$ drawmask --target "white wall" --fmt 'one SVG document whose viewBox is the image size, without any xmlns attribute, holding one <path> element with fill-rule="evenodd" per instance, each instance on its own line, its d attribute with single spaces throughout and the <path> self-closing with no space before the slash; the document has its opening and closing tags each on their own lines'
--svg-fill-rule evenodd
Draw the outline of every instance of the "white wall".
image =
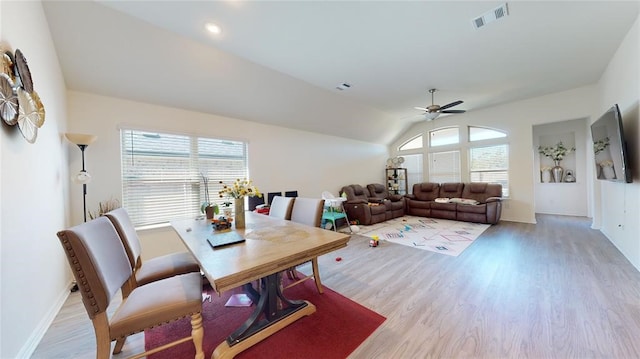
<svg viewBox="0 0 640 359">
<path fill-rule="evenodd" d="M 7 126 L 3 121 L 0 144 L 1 148 L 0 175 L 2 179 L 0 202 L 1 290 L 1 311 L 0 358 L 19 358 L 28 357 L 39 341 L 68 294 L 71 277 L 67 262 L 56 235 L 57 231 L 67 226 L 68 210 L 67 206 L 68 200 L 67 145 L 61 136 L 65 131 L 66 108 L 65 85 L 40 2 L 22 1 L 1 1 L 0 5 L 2 41 L 8 41 L 14 50 L 18 48 L 25 54 L 32 74 L 34 85 L 45 107 L 46 119 L 34 145 L 27 143 L 16 126 Z"/>
<path fill-rule="evenodd" d="M 594 181 L 594 228 L 599 228 L 636 268 L 640 269 L 640 186 L 640 128 L 639 124 L 640 74 L 639 70 L 640 58 L 640 53 L 639 19 L 635 23 L 618 49 L 597 85 L 598 95 L 597 107 L 594 111 L 592 117 L 594 121 L 616 102 L 619 106 L 623 120 L 623 125 L 629 156 L 629 163 L 633 176 L 633 183 L 629 184 L 603 181 Z"/>
<path fill-rule="evenodd" d="M 121 199 L 119 127 L 124 124 L 132 127 L 162 131 L 172 131 L 221 138 L 244 140 L 249 141 L 249 165 L 250 177 L 262 192 L 297 190 L 302 197 L 320 197 L 323 191 L 328 190 L 337 195 L 340 187 L 353 183 L 365 184 L 380 181 L 388 154 L 386 146 L 245 121 L 212 115 L 78 92 L 69 92 L 69 132 L 89 133 L 98 135 L 98 140 L 87 148 L 85 156 L 86 168 L 94 179 L 88 187 L 87 208 L 95 211 L 99 202 L 113 197 Z M 171 229 L 141 233 L 145 257 L 154 256 L 178 249 L 185 250 Z M 73 214 L 75 223 L 81 221 L 82 207 L 82 192 L 79 186 L 71 192 Z M 80 151 L 73 151 L 70 171 L 74 172 L 81 168 Z"/>
<path fill-rule="evenodd" d="M 567 91 L 543 96 L 484 109 L 470 111 L 464 114 L 442 117 L 430 122 L 422 121 L 416 124 L 396 140 L 390 147 L 391 151 L 395 150 L 400 144 L 421 132 L 425 133 L 431 129 L 443 126 L 462 126 L 471 125 L 488 127 L 508 132 L 510 157 L 509 170 L 510 198 L 503 203 L 502 219 L 515 222 L 535 223 L 534 175 L 533 171 L 537 147 L 533 142 L 533 126 L 545 123 L 590 118 L 596 95 L 595 86 L 587 86 Z"/>
</svg>

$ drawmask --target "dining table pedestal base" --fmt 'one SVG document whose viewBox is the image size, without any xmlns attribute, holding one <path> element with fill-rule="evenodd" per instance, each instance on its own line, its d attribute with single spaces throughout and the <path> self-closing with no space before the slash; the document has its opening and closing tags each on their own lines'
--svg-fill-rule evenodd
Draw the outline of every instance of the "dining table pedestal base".
<svg viewBox="0 0 640 359">
<path fill-rule="evenodd" d="M 238 354 L 263 340 L 301 318 L 315 313 L 316 307 L 310 302 L 303 300 L 291 300 L 284 297 L 281 287 L 281 272 L 267 276 L 261 279 L 261 291 L 256 291 L 249 283 L 243 286 L 245 292 L 256 303 L 256 307 L 249 318 L 223 342 L 216 347 L 212 355 L 212 359 L 228 359 L 233 358 Z"/>
</svg>

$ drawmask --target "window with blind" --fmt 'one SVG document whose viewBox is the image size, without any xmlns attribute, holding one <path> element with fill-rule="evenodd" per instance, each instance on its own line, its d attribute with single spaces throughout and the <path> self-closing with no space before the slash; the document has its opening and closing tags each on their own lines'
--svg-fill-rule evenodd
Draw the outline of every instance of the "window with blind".
<svg viewBox="0 0 640 359">
<path fill-rule="evenodd" d="M 443 183 L 450 182 L 461 182 L 460 159 L 460 151 L 447 151 L 445 152 L 433 152 L 429 153 L 429 182 Z"/>
<path fill-rule="evenodd" d="M 123 203 L 136 227 L 166 224 L 172 220 L 184 218 L 193 218 L 200 215 L 200 204 L 205 200 L 202 176 L 209 178 L 210 201 L 220 204 L 225 201 L 217 195 L 222 186 L 221 181 L 228 184 L 239 178 L 247 178 L 248 171 L 247 154 L 247 144 L 243 142 L 176 134 L 123 129 L 121 135 Z"/>
<path fill-rule="evenodd" d="M 407 181 L 409 193 L 411 193 L 414 184 L 423 182 L 423 154 L 409 154 L 407 155 L 403 155 L 404 161 L 403 165 L 407 170 Z"/>
<path fill-rule="evenodd" d="M 502 185 L 503 191 L 503 196 L 508 197 L 509 193 L 508 188 L 508 144 L 501 144 L 499 145 L 480 147 L 474 147 L 470 148 L 470 181 L 476 182 L 498 183 Z"/>
</svg>

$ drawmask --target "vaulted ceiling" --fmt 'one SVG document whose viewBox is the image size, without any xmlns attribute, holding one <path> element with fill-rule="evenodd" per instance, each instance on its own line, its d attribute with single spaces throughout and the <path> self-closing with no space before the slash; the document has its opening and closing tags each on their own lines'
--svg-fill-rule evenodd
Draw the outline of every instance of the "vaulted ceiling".
<svg viewBox="0 0 640 359">
<path fill-rule="evenodd" d="M 505 3 L 492 1 L 170 1 L 47 1 L 44 7 L 67 86 L 71 90 L 82 91 L 372 142 L 388 144 L 416 121 L 425 119 L 414 107 L 431 105 L 430 88 L 436 88 L 435 103 L 441 105 L 457 100 L 465 101 L 454 108 L 468 110 L 463 116 L 473 116 L 473 110 L 595 83 L 638 15 L 640 4 L 635 1 L 513 1 L 508 3 L 508 15 L 476 29 L 472 20 Z M 222 28 L 222 34 L 214 35 L 204 29 L 206 22 L 214 22 Z"/>
</svg>

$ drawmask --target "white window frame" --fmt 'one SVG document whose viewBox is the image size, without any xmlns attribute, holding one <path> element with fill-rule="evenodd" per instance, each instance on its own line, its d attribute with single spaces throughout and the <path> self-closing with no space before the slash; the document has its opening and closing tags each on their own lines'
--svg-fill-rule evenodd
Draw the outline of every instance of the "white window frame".
<svg viewBox="0 0 640 359">
<path fill-rule="evenodd" d="M 201 215 L 200 208 L 205 199 L 204 192 L 203 175 L 209 179 L 210 202 L 221 204 L 226 200 L 219 197 L 218 192 L 222 187 L 221 181 L 228 184 L 239 178 L 248 178 L 248 145 L 245 141 L 212 138 L 187 134 L 128 128 L 121 128 L 121 161 L 122 203 L 137 228 L 149 228 L 167 226 L 171 220 L 193 218 Z"/>
</svg>

